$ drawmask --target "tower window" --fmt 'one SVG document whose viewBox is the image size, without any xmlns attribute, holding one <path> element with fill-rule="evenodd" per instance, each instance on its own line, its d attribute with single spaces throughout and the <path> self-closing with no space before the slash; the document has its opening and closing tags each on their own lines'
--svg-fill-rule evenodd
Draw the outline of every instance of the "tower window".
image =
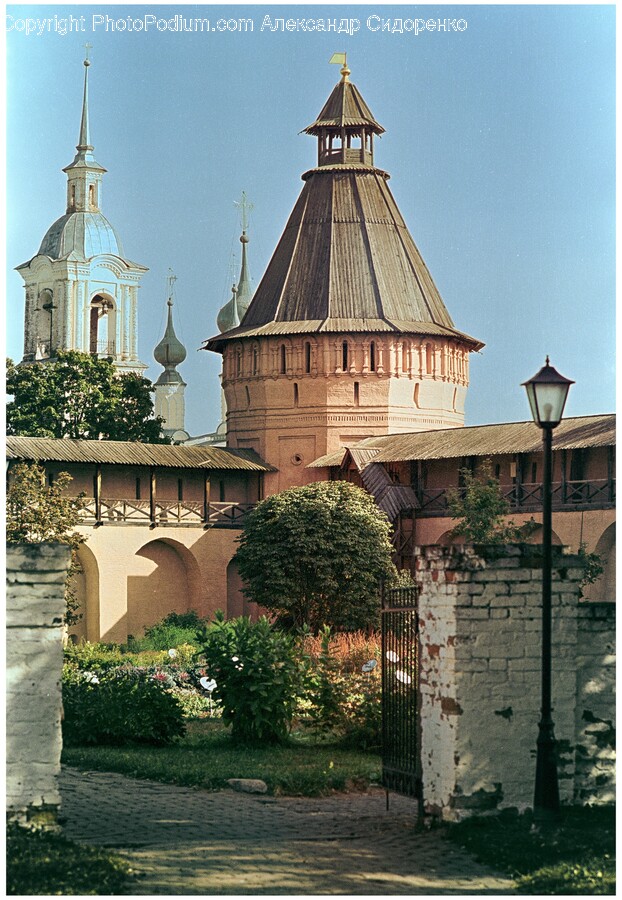
<svg viewBox="0 0 622 900">
<path fill-rule="evenodd" d="M 419 397 L 420 385 L 421 384 L 417 383 L 414 388 L 414 398 L 413 396 L 415 406 L 419 409 Z"/>
<path fill-rule="evenodd" d="M 253 375 L 258 375 L 258 351 L 255 346 L 252 351 L 252 371 Z"/>
<path fill-rule="evenodd" d="M 135 480 L 135 497 L 138 501 L 139 500 L 141 499 L 141 480 L 139 476 Z"/>
<path fill-rule="evenodd" d="M 533 484 L 537 483 L 537 464 L 538 463 L 534 462 L 531 467 L 531 483 Z"/>
<path fill-rule="evenodd" d="M 342 344 L 342 369 L 344 372 L 348 370 L 348 342 L 345 340 Z"/>
<path fill-rule="evenodd" d="M 250 408 L 251 403 L 250 392 L 248 386 L 245 386 L 246 400 L 247 408 Z"/>
<path fill-rule="evenodd" d="M 369 367 L 372 372 L 376 371 L 376 345 L 374 340 L 370 344 L 370 358 Z"/>
<path fill-rule="evenodd" d="M 178 501 L 182 501 L 183 499 L 183 479 L 178 477 L 177 484 Z"/>
<path fill-rule="evenodd" d="M 308 374 L 311 372 L 311 346 L 310 342 L 305 342 L 304 348 L 305 368 L 305 373 Z"/>
<path fill-rule="evenodd" d="M 294 406 L 298 408 L 299 402 L 299 388 L 297 383 L 294 383 L 293 387 L 294 389 Z"/>
<path fill-rule="evenodd" d="M 280 348 L 280 373 L 285 375 L 286 371 L 286 348 L 284 344 Z"/>
<path fill-rule="evenodd" d="M 409 369 L 408 352 L 408 346 L 405 344 L 403 344 L 402 351 L 402 372 L 407 373 Z"/>
<path fill-rule="evenodd" d="M 432 345 L 428 344 L 426 346 L 426 374 L 433 374 L 433 350 Z"/>
<path fill-rule="evenodd" d="M 240 377 L 242 368 L 242 355 L 239 349 L 236 353 L 236 377 Z"/>
<path fill-rule="evenodd" d="M 354 382 L 354 405 L 358 407 L 359 406 L 360 398 L 360 386 L 359 382 Z"/>
</svg>

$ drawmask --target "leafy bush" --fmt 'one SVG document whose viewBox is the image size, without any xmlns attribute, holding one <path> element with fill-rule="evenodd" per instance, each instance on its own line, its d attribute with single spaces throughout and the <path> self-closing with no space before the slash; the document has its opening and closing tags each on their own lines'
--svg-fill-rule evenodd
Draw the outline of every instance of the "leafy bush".
<svg viewBox="0 0 622 900">
<path fill-rule="evenodd" d="M 139 652 L 149 650 L 165 650 L 178 648 L 182 645 L 191 646 L 195 648 L 199 646 L 207 624 L 207 620 L 201 619 L 195 611 L 190 611 L 182 614 L 172 613 L 146 630 L 143 638 L 128 637 L 127 649 L 131 652 Z"/>
<path fill-rule="evenodd" d="M 232 725 L 232 736 L 237 743 L 273 743 L 281 741 L 288 735 L 298 695 L 302 692 L 305 665 L 299 654 L 293 637 L 274 629 L 264 616 L 254 623 L 246 617 L 225 621 L 221 612 L 206 632 L 205 643 L 202 649 L 208 671 L 217 684 L 212 695 L 222 703 L 222 716 L 224 723 Z"/>
<path fill-rule="evenodd" d="M 302 644 L 310 663 L 306 701 L 300 708 L 301 715 L 315 728 L 325 734 L 329 733 L 339 736 L 345 746 L 363 749 L 378 749 L 381 745 L 381 727 L 382 723 L 380 667 L 368 673 L 362 673 L 362 665 L 370 659 L 380 659 L 380 640 L 376 635 L 367 636 L 361 632 L 331 635 L 329 627 L 325 627 L 317 637 L 306 635 Z"/>
<path fill-rule="evenodd" d="M 63 738 L 68 745 L 97 744 L 121 745 L 133 742 L 153 744 L 165 744 L 184 734 L 185 730 L 182 708 L 176 697 L 167 691 L 160 681 L 147 678 L 141 678 L 121 671 L 105 673 L 101 677 L 66 665 L 63 676 L 63 703 L 64 707 Z"/>
<path fill-rule="evenodd" d="M 102 672 L 120 665 L 124 662 L 124 656 L 117 645 L 101 643 L 82 642 L 77 644 L 70 643 L 65 646 L 64 653 L 65 661 L 82 670 L 91 670 Z"/>
</svg>

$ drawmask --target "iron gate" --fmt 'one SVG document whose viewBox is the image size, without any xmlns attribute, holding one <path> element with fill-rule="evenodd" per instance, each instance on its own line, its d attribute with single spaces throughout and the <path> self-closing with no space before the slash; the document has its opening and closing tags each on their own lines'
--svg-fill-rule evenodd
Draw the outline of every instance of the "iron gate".
<svg viewBox="0 0 622 900">
<path fill-rule="evenodd" d="M 421 782 L 419 702 L 419 666 L 420 658 L 418 616 L 418 587 L 383 589 L 382 596 L 382 783 L 385 789 L 422 799 Z"/>
</svg>

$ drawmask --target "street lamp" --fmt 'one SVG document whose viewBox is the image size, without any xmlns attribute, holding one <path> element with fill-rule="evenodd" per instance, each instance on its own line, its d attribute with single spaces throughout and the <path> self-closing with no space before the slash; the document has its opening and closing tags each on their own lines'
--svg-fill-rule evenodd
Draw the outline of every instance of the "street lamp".
<svg viewBox="0 0 622 900">
<path fill-rule="evenodd" d="M 552 431 L 560 423 L 570 386 L 574 382 L 563 377 L 550 365 L 548 355 L 544 366 L 533 378 L 522 384 L 526 389 L 534 421 L 542 429 L 544 464 L 542 491 L 543 515 L 542 625 L 542 663 L 541 718 L 539 724 L 534 802 L 534 816 L 541 821 L 555 817 L 559 811 L 559 795 L 555 737 L 551 709 L 551 591 L 552 569 L 551 542 L 552 534 L 551 497 L 552 493 Z"/>
</svg>

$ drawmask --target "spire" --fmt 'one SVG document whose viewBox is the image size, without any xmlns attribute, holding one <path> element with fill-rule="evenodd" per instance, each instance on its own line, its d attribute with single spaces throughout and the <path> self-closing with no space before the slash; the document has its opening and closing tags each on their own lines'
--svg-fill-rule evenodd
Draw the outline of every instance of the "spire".
<svg viewBox="0 0 622 900">
<path fill-rule="evenodd" d="M 85 68 L 84 79 L 84 86 L 82 112 L 81 122 L 80 127 L 79 142 L 76 149 L 81 150 L 92 150 L 94 149 L 90 142 L 89 116 L 88 111 L 88 70 L 91 64 L 88 57 L 88 52 L 91 46 L 88 42 L 85 46 L 86 52 L 86 57 L 83 64 Z"/>
<path fill-rule="evenodd" d="M 247 253 L 247 245 L 249 242 L 249 238 L 247 234 L 248 226 L 248 214 L 254 209 L 253 204 L 248 202 L 245 191 L 243 191 L 240 201 L 234 203 L 240 210 L 242 233 L 240 237 L 240 241 L 242 245 L 242 257 L 240 275 L 237 287 L 237 311 L 241 321 L 252 299 L 253 289 L 248 268 Z"/>
<path fill-rule="evenodd" d="M 74 168 L 86 168 L 102 172 L 106 171 L 102 166 L 97 163 L 93 156 L 94 147 L 91 142 L 89 119 L 88 86 L 88 79 L 89 69 L 91 62 L 88 55 L 92 45 L 88 44 L 85 45 L 86 53 L 83 63 L 84 67 L 84 81 L 82 107 L 78 145 L 77 143 L 76 148 L 77 152 L 73 162 L 62 171 L 67 172 Z"/>
<path fill-rule="evenodd" d="M 253 296 L 253 286 L 249 272 L 247 256 L 247 246 L 249 239 L 247 234 L 248 226 L 248 215 L 254 207 L 247 199 L 245 191 L 243 191 L 240 200 L 233 203 L 239 208 L 242 229 L 242 233 L 239 239 L 242 245 L 242 255 L 240 273 L 238 283 L 232 285 L 232 295 L 230 299 L 220 310 L 217 317 L 217 326 L 222 333 L 238 326 L 243 318 Z"/>
<path fill-rule="evenodd" d="M 173 296 L 176 277 L 170 269 L 167 279 L 167 323 L 164 335 L 154 351 L 154 358 L 165 370 L 158 379 L 156 384 L 182 382 L 182 378 L 176 370 L 176 366 L 182 363 L 187 355 L 185 346 L 178 340 L 174 330 L 172 312 L 174 301 Z"/>
</svg>

